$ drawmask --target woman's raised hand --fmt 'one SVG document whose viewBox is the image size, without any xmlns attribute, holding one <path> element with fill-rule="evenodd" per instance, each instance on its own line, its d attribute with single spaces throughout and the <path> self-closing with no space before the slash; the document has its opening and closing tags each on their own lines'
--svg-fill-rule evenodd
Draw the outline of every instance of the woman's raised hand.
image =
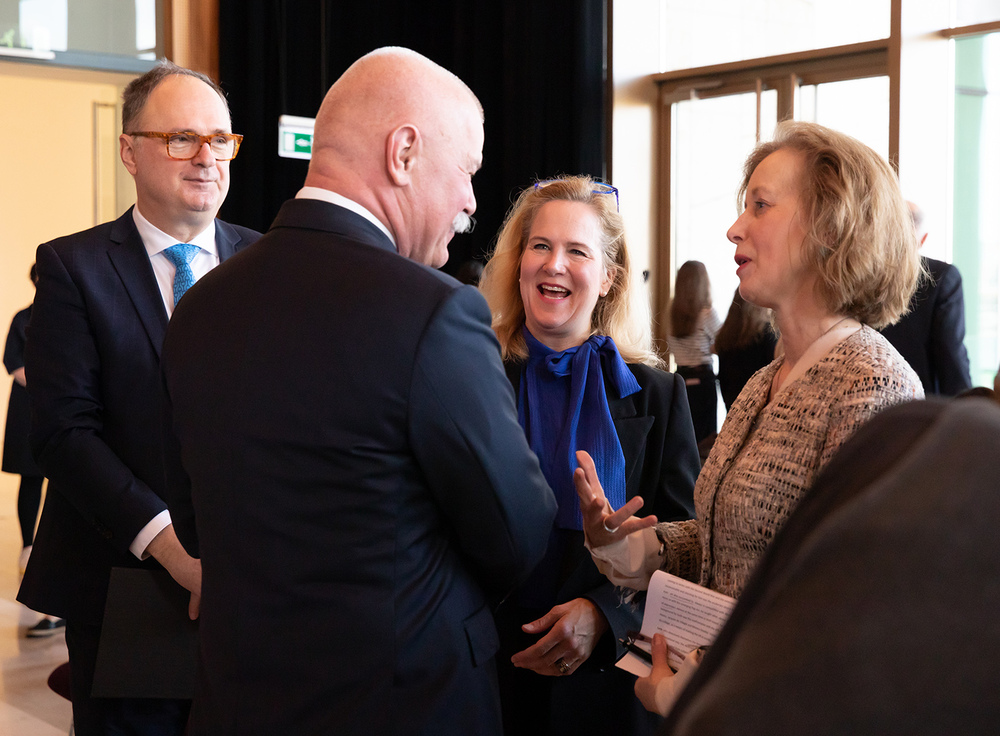
<svg viewBox="0 0 1000 736">
<path fill-rule="evenodd" d="M 616 511 L 610 507 L 598 478 L 593 460 L 586 451 L 577 451 L 576 456 L 579 467 L 574 471 L 574 483 L 579 499 L 583 520 L 583 528 L 588 542 L 592 549 L 604 546 L 623 539 L 630 533 L 655 525 L 658 521 L 654 515 L 640 518 L 633 515 L 643 506 L 643 499 L 638 496 L 632 498 L 626 504 Z"/>
</svg>

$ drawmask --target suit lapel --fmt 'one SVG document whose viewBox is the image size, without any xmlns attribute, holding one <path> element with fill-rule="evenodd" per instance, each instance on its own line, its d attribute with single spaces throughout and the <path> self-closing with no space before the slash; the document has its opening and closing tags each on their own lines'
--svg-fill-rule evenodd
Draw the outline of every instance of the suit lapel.
<svg viewBox="0 0 1000 736">
<path fill-rule="evenodd" d="M 158 357 L 163 343 L 168 320 L 161 293 L 150 263 L 148 254 L 135 226 L 131 208 L 113 224 L 108 254 L 116 270 Z M 216 219 L 216 241 L 220 262 L 224 261 L 236 253 L 236 247 L 242 239 L 238 232 L 229 224 Z"/>
<path fill-rule="evenodd" d="M 236 245 L 241 241 L 241 237 L 235 229 L 227 223 L 216 218 L 216 244 L 219 257 L 220 263 L 233 256 L 236 252 Z"/>
<path fill-rule="evenodd" d="M 112 224 L 111 241 L 108 248 L 108 255 L 124 287 L 149 338 L 155 353 L 159 357 L 167 325 L 167 317 L 162 297 L 145 248 L 132 219 L 132 207 L 125 214 Z"/>
<path fill-rule="evenodd" d="M 610 411 L 622 450 L 625 462 L 626 495 L 629 499 L 639 491 L 638 486 L 634 484 L 632 478 L 639 459 L 644 453 L 649 431 L 655 421 L 653 416 L 639 416 L 635 404 L 635 394 L 621 398 L 617 398 L 614 384 L 609 382 L 609 378 L 605 375 L 605 388 Z"/>
</svg>

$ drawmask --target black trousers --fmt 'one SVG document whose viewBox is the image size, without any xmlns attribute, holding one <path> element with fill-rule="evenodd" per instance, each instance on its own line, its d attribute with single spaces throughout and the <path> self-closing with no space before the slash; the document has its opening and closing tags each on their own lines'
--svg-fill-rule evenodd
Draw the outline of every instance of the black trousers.
<svg viewBox="0 0 1000 736">
<path fill-rule="evenodd" d="M 22 538 L 22 546 L 26 547 L 32 544 L 41 498 L 41 493 L 44 477 L 38 476 L 22 475 L 17 498 L 17 509 Z"/>
<path fill-rule="evenodd" d="M 685 379 L 687 393 L 697 441 L 700 442 L 707 437 L 717 433 L 717 404 L 718 400 L 717 379 L 711 363 L 699 366 L 678 366 L 676 372 Z"/>
</svg>

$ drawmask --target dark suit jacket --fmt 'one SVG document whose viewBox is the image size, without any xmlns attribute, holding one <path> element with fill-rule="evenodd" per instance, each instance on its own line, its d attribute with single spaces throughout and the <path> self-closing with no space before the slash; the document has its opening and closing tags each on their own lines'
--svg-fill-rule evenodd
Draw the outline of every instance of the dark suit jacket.
<svg viewBox="0 0 1000 736">
<path fill-rule="evenodd" d="M 101 623 L 111 567 L 157 566 L 153 560 L 142 563 L 127 549 L 140 530 L 166 507 L 160 445 L 161 438 L 159 357 L 168 319 L 148 255 L 136 229 L 131 208 L 117 220 L 41 245 L 37 251 L 38 285 L 28 332 L 25 362 L 33 414 L 31 440 L 36 459 L 50 482 L 32 553 L 17 599 L 36 610 L 90 624 Z M 222 261 L 258 237 L 259 233 L 216 220 L 216 242 Z"/>
<path fill-rule="evenodd" d="M 33 458 L 28 441 L 28 436 L 30 425 L 30 410 L 27 389 L 17 382 L 13 381 L 9 400 L 4 434 L 2 471 L 5 472 L 37 477 L 43 475 Z M 26 342 L 26 328 L 30 318 L 31 306 L 15 313 L 7 338 L 3 358 L 5 368 L 12 375 L 16 369 L 24 367 L 24 350 Z"/>
<path fill-rule="evenodd" d="M 747 586 L 732 615 L 672 711 L 662 733 L 706 736 L 770 734 L 907 734 L 994 733 L 1000 720 L 996 663 L 1000 640 L 995 614 L 1000 606 L 1000 547 L 995 543 L 1000 514 L 996 460 L 1000 452 L 1000 407 L 985 398 L 915 402 L 888 409 L 860 430 L 835 456 L 777 536 Z"/>
<path fill-rule="evenodd" d="M 370 222 L 340 207 L 312 199 L 286 201 L 267 236 L 191 288 L 171 321 L 162 360 L 169 397 L 168 456 L 172 512 L 181 541 L 203 561 L 204 579 L 201 626 L 202 672 L 192 711 L 191 734 L 497 734 L 500 728 L 493 659 L 498 642 L 487 596 L 502 597 L 541 557 L 554 514 L 554 500 L 519 426 L 485 302 L 475 289 L 398 255 L 388 238 Z"/>
<path fill-rule="evenodd" d="M 693 489 L 701 466 L 683 377 L 639 364 L 628 365 L 642 390 L 621 399 L 610 377 L 610 371 L 605 371 L 606 396 L 625 459 L 627 499 L 639 495 L 645 500 L 640 515 L 655 514 L 661 522 L 694 518 Z M 546 678 L 553 688 L 548 716 L 552 725 L 546 733 L 566 732 L 581 735 L 606 733 L 610 727 L 632 733 L 647 733 L 649 717 L 632 693 L 633 677 L 611 666 L 625 651 L 617 641 L 641 627 L 644 597 L 641 593 L 633 603 L 622 603 L 622 594 L 599 571 L 584 546 L 582 532 L 557 566 L 568 573 L 563 575 L 553 603 L 562 603 L 581 597 L 592 601 L 608 620 L 610 628 L 583 667 L 567 678 Z M 508 614 L 501 610 L 503 622 L 512 631 L 503 633 L 505 642 L 509 636 L 513 646 L 523 646 L 522 638 L 513 636 L 526 621 L 516 610 Z M 522 373 L 522 363 L 507 362 L 506 372 L 517 396 Z M 503 606 L 515 606 L 516 596 L 511 596 Z"/>
<path fill-rule="evenodd" d="M 895 324 L 881 330 L 882 334 L 887 338 L 913 368 L 920 378 L 926 395 L 938 394 L 953 396 L 971 387 L 970 364 L 964 343 L 965 331 L 964 303 L 961 274 L 953 265 L 926 257 L 922 259 L 930 274 L 930 279 L 922 279 L 910 303 L 910 311 Z"/>
</svg>

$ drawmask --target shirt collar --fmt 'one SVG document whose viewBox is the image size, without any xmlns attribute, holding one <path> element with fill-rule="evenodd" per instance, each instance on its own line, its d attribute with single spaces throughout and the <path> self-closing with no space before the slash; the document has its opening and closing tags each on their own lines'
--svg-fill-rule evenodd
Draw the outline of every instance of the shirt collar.
<svg viewBox="0 0 1000 736">
<path fill-rule="evenodd" d="M 388 228 L 365 207 L 350 199 L 330 190 L 317 187 L 307 186 L 301 188 L 296 195 L 296 199 L 314 199 L 328 202 L 340 206 L 361 216 L 379 228 L 390 240 L 395 247 L 396 241 Z"/>
<path fill-rule="evenodd" d="M 162 231 L 146 219 L 139 210 L 137 205 L 133 209 L 133 220 L 149 256 L 151 257 L 160 253 L 168 247 L 178 244 L 178 240 L 172 236 Z M 188 242 L 213 255 L 217 254 L 215 235 L 215 222 L 214 217 L 208 227 L 199 233 Z"/>
</svg>

